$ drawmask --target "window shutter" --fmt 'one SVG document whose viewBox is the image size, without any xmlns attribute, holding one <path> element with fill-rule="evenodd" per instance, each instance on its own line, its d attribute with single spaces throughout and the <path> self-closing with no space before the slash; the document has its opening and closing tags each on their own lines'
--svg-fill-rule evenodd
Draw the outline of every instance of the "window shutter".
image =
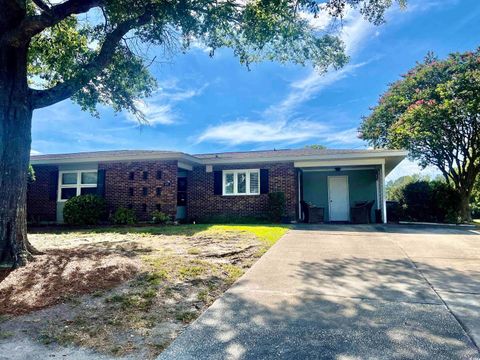
<svg viewBox="0 0 480 360">
<path fill-rule="evenodd" d="M 215 171 L 213 172 L 214 178 L 214 195 L 222 195 L 222 171 Z"/>
<path fill-rule="evenodd" d="M 97 173 L 97 194 L 98 196 L 105 197 L 105 170 L 103 169 L 99 169 Z"/>
<path fill-rule="evenodd" d="M 58 200 L 57 199 L 58 182 L 59 174 L 58 170 L 54 170 L 56 171 L 51 171 L 49 175 L 49 200 L 54 201 Z"/>
<path fill-rule="evenodd" d="M 267 194 L 269 191 L 269 173 L 268 169 L 260 169 L 260 193 L 263 194 Z"/>
</svg>

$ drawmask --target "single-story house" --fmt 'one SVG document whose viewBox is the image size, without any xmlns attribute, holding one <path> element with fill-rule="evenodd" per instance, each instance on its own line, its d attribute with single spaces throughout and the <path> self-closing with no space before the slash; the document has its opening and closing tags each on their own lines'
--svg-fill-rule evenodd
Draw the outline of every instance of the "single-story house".
<svg viewBox="0 0 480 360">
<path fill-rule="evenodd" d="M 302 220 L 304 204 L 323 209 L 325 222 L 347 222 L 351 220 L 351 207 L 362 200 L 373 202 L 370 215 L 373 222 L 379 214 L 382 222 L 387 222 L 385 194 L 385 178 L 408 154 L 403 150 L 348 150 L 303 148 L 299 149 L 218 153 L 193 155 L 172 151 L 141 151 L 137 150 L 105 151 L 30 156 L 36 175 L 36 181 L 29 185 L 27 210 L 29 219 L 36 222 L 63 222 L 63 206 L 70 197 L 83 194 L 97 194 L 105 198 L 112 211 L 120 207 L 133 208 L 140 220 L 150 220 L 153 210 L 159 210 L 177 219 L 200 219 L 218 216 L 250 217 L 267 215 L 268 192 L 284 192 L 286 200 L 286 214 L 293 220 Z"/>
</svg>

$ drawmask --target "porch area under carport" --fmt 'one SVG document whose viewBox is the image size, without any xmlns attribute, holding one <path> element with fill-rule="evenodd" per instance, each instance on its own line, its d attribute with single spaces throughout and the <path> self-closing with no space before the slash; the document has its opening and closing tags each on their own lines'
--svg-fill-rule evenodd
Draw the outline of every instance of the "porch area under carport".
<svg viewBox="0 0 480 360">
<path fill-rule="evenodd" d="M 364 210 L 368 214 L 366 219 L 360 222 L 373 223 L 380 217 L 383 222 L 382 215 L 382 200 L 381 169 L 377 167 L 349 167 L 341 168 L 339 167 L 335 169 L 327 168 L 315 168 L 299 169 L 300 200 L 309 205 L 311 209 L 318 208 L 323 209 L 324 222 L 355 222 L 355 216 L 352 212 L 359 211 L 352 208 L 360 204 L 367 204 Z M 304 208 L 300 207 L 300 220 L 305 220 Z M 379 215 L 375 216 L 378 211 Z"/>
<path fill-rule="evenodd" d="M 327 159 L 319 161 L 298 161 L 293 164 L 297 170 L 298 198 L 298 221 L 305 221 L 305 207 L 321 213 L 323 208 L 323 222 L 358 222 L 358 205 L 367 204 L 363 222 L 378 222 L 387 223 L 387 218 L 385 188 L 385 178 L 404 158 L 405 154 L 392 152 L 387 154 L 379 152 L 375 156 L 358 158 L 350 156 L 343 159 Z"/>
</svg>

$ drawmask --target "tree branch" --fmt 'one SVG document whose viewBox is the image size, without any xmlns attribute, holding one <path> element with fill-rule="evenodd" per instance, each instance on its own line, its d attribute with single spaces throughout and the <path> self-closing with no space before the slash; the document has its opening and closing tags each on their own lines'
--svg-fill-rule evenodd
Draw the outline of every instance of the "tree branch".
<svg viewBox="0 0 480 360">
<path fill-rule="evenodd" d="M 15 28 L 6 32 L 0 36 L 0 42 L 12 46 L 21 46 L 27 43 L 33 37 L 47 28 L 52 26 L 72 15 L 84 13 L 97 6 L 103 4 L 104 0 L 70 0 L 63 3 L 51 7 L 47 10 L 44 10 L 41 14 L 27 17 Z M 40 7 L 37 3 L 42 3 L 46 6 L 43 2 L 38 0 L 34 2 Z"/>
<path fill-rule="evenodd" d="M 33 3 L 39 8 L 44 11 L 48 13 L 51 10 L 49 5 L 48 5 L 42 0 L 32 0 Z"/>
<path fill-rule="evenodd" d="M 146 13 L 137 19 L 131 19 L 117 25 L 117 27 L 106 36 L 99 52 L 95 58 L 89 63 L 75 76 L 49 89 L 43 90 L 30 89 L 30 98 L 33 109 L 49 106 L 70 97 L 86 85 L 92 79 L 99 75 L 106 66 L 110 64 L 114 53 L 119 43 L 125 34 L 133 28 L 144 25 L 150 21 L 151 17 L 150 13 Z"/>
</svg>

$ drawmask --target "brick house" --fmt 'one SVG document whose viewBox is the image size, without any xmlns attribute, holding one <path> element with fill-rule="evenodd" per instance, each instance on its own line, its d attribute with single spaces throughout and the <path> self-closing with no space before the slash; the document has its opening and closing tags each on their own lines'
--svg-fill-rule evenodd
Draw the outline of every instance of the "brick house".
<svg viewBox="0 0 480 360">
<path fill-rule="evenodd" d="M 286 214 L 293 220 L 301 220 L 304 216 L 303 204 L 322 209 L 325 221 L 351 221 L 351 207 L 362 201 L 373 202 L 371 217 L 376 209 L 383 222 L 387 222 L 384 190 L 385 176 L 405 158 L 408 153 L 398 150 L 348 150 L 292 149 L 282 150 L 219 153 L 192 155 L 180 152 L 166 151 L 107 151 L 31 156 L 31 162 L 36 174 L 36 181 L 29 185 L 27 210 L 30 221 L 59 223 L 63 222 L 63 206 L 70 197 L 83 194 L 97 194 L 105 198 L 112 211 L 120 207 L 133 208 L 140 220 L 150 220 L 153 210 L 159 210 L 177 219 L 203 219 L 217 216 L 254 217 L 266 216 L 269 192 L 284 192 L 286 200 Z"/>
</svg>

